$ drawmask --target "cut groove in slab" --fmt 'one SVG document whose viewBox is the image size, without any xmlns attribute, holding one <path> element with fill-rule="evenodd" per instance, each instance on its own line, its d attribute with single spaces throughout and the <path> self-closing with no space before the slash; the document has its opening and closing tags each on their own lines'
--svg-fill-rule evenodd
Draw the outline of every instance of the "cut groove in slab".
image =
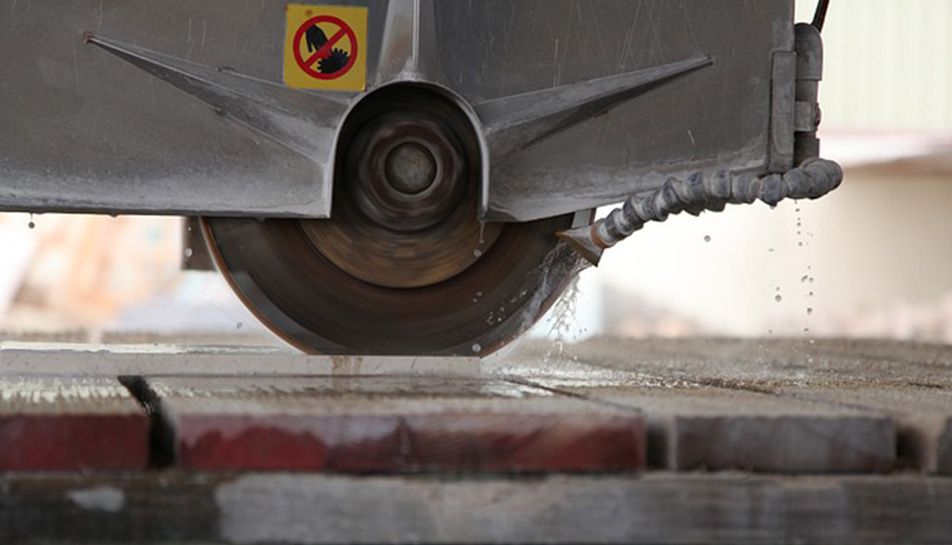
<svg viewBox="0 0 952 545">
<path fill-rule="evenodd" d="M 940 436 L 938 443 L 937 465 L 936 472 L 943 475 L 952 475 L 952 416 L 945 421 L 944 428 Z"/>
<path fill-rule="evenodd" d="M 121 344 L 101 345 L 93 344 L 2 342 L 0 346 L 0 375 L 45 375 L 54 374 L 66 376 L 169 376 L 235 374 L 255 376 L 290 375 L 329 375 L 348 376 L 403 375 L 478 376 L 480 372 L 480 359 L 475 357 L 418 356 L 330 356 L 308 355 L 285 349 L 238 346 L 190 346 L 143 344 Z"/>
</svg>

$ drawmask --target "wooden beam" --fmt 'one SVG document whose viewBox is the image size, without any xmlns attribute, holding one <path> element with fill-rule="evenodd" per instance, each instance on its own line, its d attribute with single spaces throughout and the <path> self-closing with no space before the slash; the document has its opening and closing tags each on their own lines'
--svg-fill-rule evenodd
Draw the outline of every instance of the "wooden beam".
<svg viewBox="0 0 952 545">
<path fill-rule="evenodd" d="M 945 543 L 952 534 L 952 479 L 910 475 L 876 476 L 779 477 L 742 474 L 683 475 L 663 473 L 640 476 L 456 477 L 452 478 L 349 476 L 286 474 L 172 473 L 91 476 L 75 474 L 7 474 L 0 477 L 0 542 L 7 543 L 193 543 L 626 543 L 630 544 L 697 543 L 735 545 L 777 543 L 835 543 L 839 545 L 879 543 Z"/>
</svg>

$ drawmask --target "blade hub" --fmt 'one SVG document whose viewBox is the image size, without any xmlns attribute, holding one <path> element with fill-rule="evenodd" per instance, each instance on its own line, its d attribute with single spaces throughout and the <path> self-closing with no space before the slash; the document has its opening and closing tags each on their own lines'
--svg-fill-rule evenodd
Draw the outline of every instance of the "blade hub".
<svg viewBox="0 0 952 545">
<path fill-rule="evenodd" d="M 403 88 L 376 93 L 353 111 L 341 134 L 339 145 L 340 161 L 336 176 L 333 215 L 330 220 L 304 221 L 301 227 L 316 249 L 342 271 L 369 284 L 390 288 L 420 288 L 445 282 L 471 267 L 492 248 L 502 229 L 500 224 L 481 225 L 478 219 L 478 201 L 480 157 L 477 139 L 472 126 L 456 106 L 444 98 L 419 88 Z"/>
<path fill-rule="evenodd" d="M 348 157 L 347 172 L 352 173 L 355 184 L 348 184 L 347 189 L 361 211 L 374 222 L 393 231 L 406 232 L 418 231 L 440 224 L 459 204 L 467 188 L 463 174 L 466 166 L 458 136 L 429 112 L 415 110 L 383 114 L 370 122 L 358 133 Z"/>
<path fill-rule="evenodd" d="M 391 150 L 387 157 L 385 165 L 387 179 L 396 190 L 409 195 L 416 195 L 430 187 L 435 179 L 437 167 L 433 154 L 424 146 L 413 141 L 409 141 L 398 145 Z"/>
</svg>

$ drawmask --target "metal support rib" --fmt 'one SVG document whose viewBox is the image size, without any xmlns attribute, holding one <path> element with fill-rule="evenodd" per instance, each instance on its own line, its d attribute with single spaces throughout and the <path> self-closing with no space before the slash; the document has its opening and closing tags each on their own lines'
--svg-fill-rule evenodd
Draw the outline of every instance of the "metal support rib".
<svg viewBox="0 0 952 545">
<path fill-rule="evenodd" d="M 390 0 L 386 19 L 386 25 L 382 41 L 375 81 L 376 87 L 394 81 L 423 81 L 436 82 L 441 79 L 437 56 L 439 48 L 437 47 L 434 8 L 434 0 Z"/>
<path fill-rule="evenodd" d="M 146 49 L 87 33 L 85 40 L 200 100 L 229 120 L 254 131 L 320 164 L 325 175 L 329 175 L 333 154 L 333 145 L 337 125 L 347 106 L 346 97 L 293 90 L 277 84 L 238 73 L 232 70 L 195 63 Z"/>
<path fill-rule="evenodd" d="M 698 56 L 677 62 L 542 90 L 490 100 L 475 105 L 475 109 L 483 124 L 493 159 L 500 159 L 519 151 L 579 123 L 583 122 L 655 88 L 715 63 L 711 56 Z"/>
</svg>

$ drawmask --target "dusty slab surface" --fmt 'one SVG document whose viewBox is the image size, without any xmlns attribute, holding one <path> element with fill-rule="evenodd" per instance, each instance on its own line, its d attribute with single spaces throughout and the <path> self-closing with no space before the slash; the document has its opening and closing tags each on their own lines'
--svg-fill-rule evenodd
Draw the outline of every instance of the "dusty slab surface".
<svg viewBox="0 0 952 545">
<path fill-rule="evenodd" d="M 92 470 L 145 469 L 149 461 L 149 423 L 146 414 L 125 388 L 116 379 L 53 377 L 8 377 L 0 377 L 0 470 Z"/>
<path fill-rule="evenodd" d="M 477 376 L 480 372 L 479 358 L 449 357 L 355 356 L 312 356 L 282 348 L 231 346 L 189 346 L 169 344 L 90 344 L 3 342 L 0 346 L 0 374 L 52 374 L 77 376 L 166 375 L 171 376 L 221 374 L 256 375 L 412 375 Z"/>
<path fill-rule="evenodd" d="M 348 467 L 347 471 L 410 470 L 455 471 L 426 457 L 415 461 L 392 454 L 406 448 L 410 430 L 443 429 L 437 441 L 424 434 L 413 436 L 413 443 L 471 470 L 483 450 L 502 440 L 488 431 L 509 424 L 509 435 L 527 437 L 548 418 L 547 431 L 532 440 L 556 437 L 554 430 L 579 438 L 585 423 L 568 408 L 583 404 L 609 423 L 618 414 L 644 414 L 647 427 L 646 449 L 651 467 L 675 470 L 743 470 L 780 473 L 884 472 L 910 469 L 952 475 L 952 349 L 944 346 L 876 341 L 785 339 L 718 339 L 634 340 L 597 339 L 576 345 L 526 343 L 521 350 L 482 361 L 456 358 L 338 358 L 301 356 L 279 348 L 143 346 L 47 346 L 4 344 L 0 347 L 0 376 L 24 373 L 37 376 L 62 368 L 77 376 L 145 375 L 168 382 L 169 407 L 189 408 L 169 416 L 194 415 L 191 426 L 201 417 L 211 431 L 219 425 L 220 440 L 204 442 L 203 467 L 314 468 Z M 361 467 L 354 456 L 333 455 L 328 466 L 326 442 L 346 444 L 335 436 L 359 430 L 369 437 L 374 429 L 387 437 L 380 459 Z M 205 379 L 205 375 L 241 375 L 238 395 L 223 378 Z M 184 461 L 197 443 L 192 437 L 175 443 Z M 313 379 L 311 387 L 288 386 L 288 375 Z M 319 419 L 321 441 L 313 442 L 309 431 Z M 199 403 L 188 387 L 195 381 L 204 392 Z M 266 395 L 267 379 L 283 385 Z M 445 447 L 454 429 L 468 430 L 452 438 L 453 446 Z M 469 429 L 452 411 L 468 414 Z M 240 429 L 245 442 L 234 443 L 234 429 Z M 254 435 L 281 428 L 284 435 Z M 255 456 L 235 453 L 250 452 L 250 445 L 258 445 Z M 308 452 L 296 460 L 288 452 Z M 560 465 L 537 466 L 555 472 Z"/>
<path fill-rule="evenodd" d="M 721 339 L 637 340 L 598 339 L 575 345 L 566 345 L 561 352 L 542 344 L 528 345 L 519 355 L 487 366 L 489 372 L 560 392 L 643 410 L 649 423 L 649 459 L 653 465 L 673 469 L 732 468 L 777 472 L 870 471 L 910 468 L 947 474 L 950 455 L 949 425 L 952 420 L 952 350 L 943 346 L 878 341 L 785 339 Z"/>
<path fill-rule="evenodd" d="M 795 477 L 653 473 L 640 476 L 567 476 L 434 479 L 429 477 L 363 477 L 272 474 L 167 474 L 161 476 L 138 474 L 93 477 L 70 474 L 14 474 L 0 477 L 0 536 L 2 543 L 42 542 L 47 543 L 495 543 L 768 544 L 785 543 L 864 544 L 945 544 L 952 533 L 952 479 L 911 475 Z"/>
<path fill-rule="evenodd" d="M 500 380 L 422 377 L 306 377 L 270 378 L 224 377 L 150 378 L 147 382 L 161 404 L 161 413 L 173 432 L 176 465 L 190 469 L 273 469 L 344 472 L 583 472 L 634 471 L 645 467 L 645 432 L 642 417 L 634 410 L 625 410 L 582 400 L 558 397 L 545 390 Z"/>
<path fill-rule="evenodd" d="M 684 379 L 694 383 L 766 391 L 777 385 L 838 387 L 843 386 L 916 386 L 940 389 L 952 389 L 952 348 L 946 346 L 882 341 L 823 339 L 667 339 L 626 340 L 603 338 L 566 346 L 563 356 L 584 363 L 622 371 L 637 371 L 669 380 Z"/>
<path fill-rule="evenodd" d="M 896 462 L 896 428 L 892 418 L 869 411 L 861 411 L 824 403 L 807 402 L 752 392 L 706 387 L 697 388 L 645 389 L 571 388 L 572 393 L 641 410 L 648 418 L 650 458 L 654 466 L 672 470 L 742 470 L 779 473 L 829 473 L 833 472 L 878 473 L 893 469 Z"/>
</svg>

